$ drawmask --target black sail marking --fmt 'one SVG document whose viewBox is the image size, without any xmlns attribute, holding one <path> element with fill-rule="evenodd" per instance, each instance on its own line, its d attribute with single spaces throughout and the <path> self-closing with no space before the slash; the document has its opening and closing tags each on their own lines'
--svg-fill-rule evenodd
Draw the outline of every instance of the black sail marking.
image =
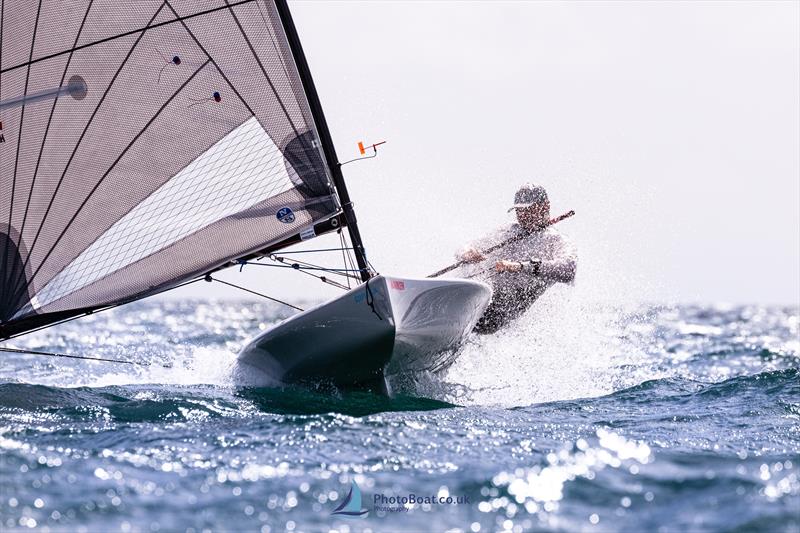
<svg viewBox="0 0 800 533">
<path fill-rule="evenodd" d="M 50 256 L 89 200 L 105 179 L 133 145 L 158 117 L 161 113 L 174 99 L 195 77 L 211 61 L 207 60 L 180 86 L 178 90 L 173 93 L 168 100 L 164 102 L 157 112 L 128 144 L 101 178 L 94 186 L 65 226 L 31 278 L 32 279 L 45 263 Z"/>
<path fill-rule="evenodd" d="M 300 134 L 289 113 L 279 95 L 272 81 L 266 71 L 261 60 L 255 50 L 249 38 L 243 28 L 237 16 L 229 2 L 225 0 L 225 2 L 237 26 L 249 48 L 250 51 L 260 68 L 272 91 L 275 96 L 294 131 L 295 136 L 298 137 Z"/>
<path fill-rule="evenodd" d="M 0 72 L 2 72 L 2 61 L 3 53 L 2 55 L 4 30 L 5 0 L 0 0 Z M 0 286 L 0 306 L 4 300 L 5 283 Z M 2 76 L 0 73 L 0 101 L 2 101 Z M 4 260 L 0 265 L 0 270 L 5 268 L 6 261 Z M 10 238 L 10 223 L 8 228 L 9 234 L 7 238 Z M 0 136 L 3 136 L 2 130 L 0 130 Z M 0 125 L 2 122 L 2 117 L 0 117 Z M 3 247 L 4 249 L 8 246 L 4 244 Z M 3 318 L 0 318 L 0 323 L 2 323 Z"/>
<path fill-rule="evenodd" d="M 5 0 L 0 0 L 0 73 L 2 73 L 2 50 L 3 40 L 4 26 Z M 2 85 L 0 82 L 0 101 L 2 101 Z"/>
<path fill-rule="evenodd" d="M 8 232 L 4 247 L 2 263 L 0 263 L 0 267 L 5 271 L 8 267 L 7 261 L 9 258 L 9 243 L 12 237 L 12 225 L 14 206 L 16 187 L 16 179 L 17 175 L 20 151 L 23 139 L 23 129 L 26 107 L 23 101 L 20 113 L 20 121 L 18 135 L 16 141 L 16 152 L 9 205 Z M 36 17 L 34 24 L 30 50 L 29 61 L 33 58 L 39 21 L 41 10 L 42 0 L 39 0 Z M 30 64 L 27 69 L 23 93 L 23 97 L 27 95 L 30 78 Z M 6 287 L 4 283 L 0 290 L 0 300 L 5 300 Z M 13 290 L 12 286 L 7 289 Z"/>
<path fill-rule="evenodd" d="M 6 51 L 0 72 L 29 67 L 31 88 L 60 75 L 64 86 L 79 62 L 87 67 L 80 75 L 92 90 L 92 104 L 75 105 L 66 96 L 46 105 L 34 121 L 28 108 L 18 166 L 32 178 L 14 198 L 14 220 L 21 220 L 30 242 L 20 242 L 18 228 L 13 228 L 14 283 L 4 283 L 0 339 L 6 339 L 96 310 L 106 309 L 160 292 L 226 267 L 237 257 L 252 258 L 299 242 L 299 234 L 311 224 L 318 236 L 341 227 L 338 203 L 320 200 L 319 191 L 308 189 L 295 173 L 322 178 L 332 172 L 323 158 L 304 157 L 319 136 L 304 82 L 283 24 L 287 7 L 271 0 L 245 8 L 252 0 L 172 5 L 161 0 L 132 19 L 122 3 L 74 0 L 69 34 L 36 57 L 61 13 L 43 1 L 36 47 L 31 57 L 25 45 L 17 45 L 13 56 Z M 181 57 L 180 69 L 160 84 L 153 73 L 164 65 L 152 54 L 140 53 L 153 38 L 176 49 L 169 51 Z M 32 28 L 37 2 L 21 2 L 14 7 Z M 291 205 L 297 220 L 287 223 L 276 218 L 277 211 Z M 222 97 L 190 109 L 185 103 L 219 92 Z M 0 260 L 5 247 L 12 251 L 12 243 L 0 240 Z M 83 61 L 104 61 L 96 70 Z M 4 184 L 7 191 L 12 179 L 9 167 Z M 16 71 L 21 93 L 24 71 Z"/>
<path fill-rule="evenodd" d="M 41 57 L 25 62 L 14 65 L 5 69 L 0 69 L 0 74 L 8 72 L 63 55 L 76 51 L 101 44 L 138 33 L 149 29 L 153 29 L 213 13 L 222 10 L 228 9 L 227 5 L 198 12 L 185 16 L 131 30 L 105 38 Z M 238 5 L 247 4 L 256 0 L 241 0 L 232 5 Z"/>
<path fill-rule="evenodd" d="M 145 33 L 146 27 L 139 35 L 129 50 L 125 58 L 122 62 L 112 78 L 84 128 L 75 145 L 55 188 L 42 218 L 40 225 L 28 251 L 27 256 L 23 264 L 23 270 L 27 267 L 34 248 L 37 243 L 56 197 L 61 187 L 65 177 L 82 141 L 89 129 L 95 117 L 119 75 L 124 68 L 128 60 L 134 52 Z M 33 279 L 40 269 L 43 261 L 32 275 L 17 290 L 17 292 L 27 290 Z M 149 21 L 151 23 L 155 20 L 165 5 L 162 3 Z M 52 252 L 52 248 L 47 255 Z"/>
<path fill-rule="evenodd" d="M 26 223 L 31 201 L 35 187 L 36 180 L 40 166 L 45 145 L 55 111 L 60 95 L 57 94 L 53 102 L 45 129 L 34 172 L 26 204 L 25 211 L 20 229 L 19 230 L 20 236 L 24 235 L 24 230 Z M 94 0 L 89 0 L 89 3 L 76 36 L 73 48 L 77 45 L 83 30 Z M 63 86 L 65 78 L 73 57 L 73 50 L 69 55 L 59 83 L 59 87 Z"/>
<path fill-rule="evenodd" d="M 237 97 L 246 107 L 251 116 L 255 116 L 255 113 L 248 103 L 244 99 L 219 66 L 210 55 L 184 21 L 185 17 L 183 18 L 179 17 L 177 13 L 169 2 L 169 0 L 165 0 L 165 4 L 175 15 L 181 23 L 184 29 L 189 35 L 208 59 Z"/>
</svg>

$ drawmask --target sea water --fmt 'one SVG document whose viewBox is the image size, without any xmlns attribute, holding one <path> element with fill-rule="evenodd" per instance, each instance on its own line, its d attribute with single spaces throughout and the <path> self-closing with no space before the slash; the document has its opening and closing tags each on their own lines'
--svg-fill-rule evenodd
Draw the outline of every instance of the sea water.
<svg viewBox="0 0 800 533">
<path fill-rule="evenodd" d="M 443 376 L 421 376 L 395 385 L 395 398 L 258 386 L 235 377 L 235 353 L 248 338 L 288 315 L 284 310 L 265 303 L 181 301 L 142 302 L 59 326 L 11 343 L 17 347 L 145 362 L 152 366 L 135 366 L 14 354 L 0 354 L 0 530 L 35 529 L 54 531 L 341 531 L 797 531 L 800 526 L 800 354 L 797 307 L 693 305 L 616 307 L 576 302 L 558 305 L 545 300 L 519 321 L 496 335 L 469 338 L 456 364 Z"/>
</svg>

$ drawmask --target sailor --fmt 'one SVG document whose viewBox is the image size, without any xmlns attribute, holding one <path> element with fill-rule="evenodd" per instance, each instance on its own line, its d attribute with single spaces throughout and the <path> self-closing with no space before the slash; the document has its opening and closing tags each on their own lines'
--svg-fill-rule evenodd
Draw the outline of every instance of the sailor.
<svg viewBox="0 0 800 533">
<path fill-rule="evenodd" d="M 493 288 L 493 297 L 486 311 L 473 330 L 481 334 L 494 333 L 509 322 L 523 314 L 544 291 L 555 283 L 572 283 L 575 277 L 577 256 L 574 247 L 566 238 L 551 227 L 550 205 L 546 190 L 540 185 L 525 184 L 516 192 L 513 205 L 508 212 L 515 210 L 517 222 L 503 227 L 468 246 L 457 255 L 458 260 L 468 264 L 464 269 L 464 275 L 490 283 Z M 481 252 L 508 240 L 508 244 L 488 253 Z"/>
</svg>

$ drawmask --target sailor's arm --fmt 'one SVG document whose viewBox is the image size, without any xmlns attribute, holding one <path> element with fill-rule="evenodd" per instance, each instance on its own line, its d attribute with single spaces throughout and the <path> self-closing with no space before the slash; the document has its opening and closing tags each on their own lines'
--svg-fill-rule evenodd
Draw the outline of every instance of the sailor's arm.
<svg viewBox="0 0 800 533">
<path fill-rule="evenodd" d="M 495 268 L 499 272 L 520 272 L 524 275 L 534 278 L 544 279 L 552 282 L 573 283 L 577 268 L 577 253 L 573 245 L 566 239 L 560 238 L 556 245 L 555 258 L 547 260 L 539 260 L 533 257 L 528 261 L 519 262 L 515 261 L 498 261 Z"/>
<path fill-rule="evenodd" d="M 477 248 L 473 247 L 469 247 L 457 253 L 456 257 L 457 261 L 467 263 L 474 263 L 482 261 L 486 258 Z"/>
<path fill-rule="evenodd" d="M 576 270 L 576 261 L 572 256 L 566 258 L 541 262 L 539 268 L 539 276 L 550 281 L 565 283 L 570 283 L 574 281 Z M 535 270 L 535 261 L 531 261 L 531 266 L 522 270 Z"/>
<path fill-rule="evenodd" d="M 565 283 L 572 283 L 575 278 L 577 267 L 577 252 L 571 241 L 565 237 L 560 235 L 555 245 L 555 253 L 552 259 L 542 261 L 539 270 L 540 276 L 549 281 Z"/>
</svg>

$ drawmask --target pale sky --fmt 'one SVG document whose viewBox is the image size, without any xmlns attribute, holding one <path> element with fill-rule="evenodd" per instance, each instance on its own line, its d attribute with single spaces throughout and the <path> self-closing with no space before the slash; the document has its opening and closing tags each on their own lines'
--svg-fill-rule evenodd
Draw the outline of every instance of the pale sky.
<svg viewBox="0 0 800 533">
<path fill-rule="evenodd" d="M 356 142 L 388 140 L 377 158 L 343 167 L 370 258 L 381 273 L 419 277 L 450 263 L 457 247 L 510 220 L 506 212 L 518 185 L 530 181 L 548 187 L 554 215 L 574 208 L 578 215 L 558 227 L 579 247 L 576 289 L 602 302 L 620 299 L 671 302 L 800 303 L 800 2 L 775 2 L 337 2 L 327 0 L 290 3 L 341 161 L 357 156 Z M 275 269 L 253 267 L 224 278 L 279 296 L 298 300 L 331 297 L 338 292 L 295 272 L 276 274 Z M 204 284 L 175 294 L 193 297 L 242 297 L 236 290 Z M 305 247 L 325 247 L 337 242 L 321 237 Z"/>
</svg>

